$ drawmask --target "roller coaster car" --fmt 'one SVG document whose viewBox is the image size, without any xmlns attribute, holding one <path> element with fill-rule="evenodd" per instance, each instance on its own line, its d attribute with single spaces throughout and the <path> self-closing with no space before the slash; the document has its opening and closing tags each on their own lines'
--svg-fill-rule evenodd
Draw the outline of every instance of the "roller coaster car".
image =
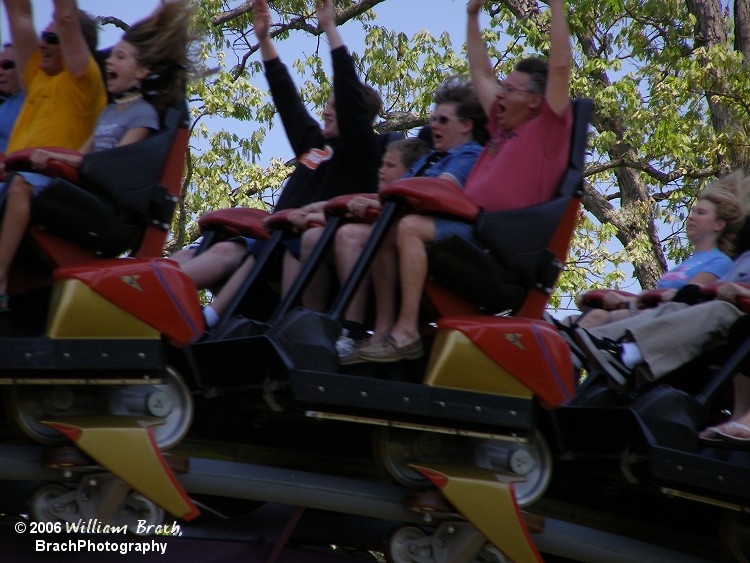
<svg viewBox="0 0 750 563">
<path fill-rule="evenodd" d="M 548 298 L 563 264 L 579 211 L 587 125 L 592 104 L 577 99 L 570 164 L 555 200 L 535 207 L 485 215 L 448 182 L 417 178 L 396 182 L 382 192 L 383 210 L 352 274 L 325 315 L 292 309 L 293 298 L 273 302 L 274 311 L 247 319 L 229 317 L 220 329 L 206 334 L 194 286 L 173 261 L 158 257 L 165 235 L 162 196 L 155 197 L 156 223 L 149 209 L 134 210 L 95 189 L 83 190 L 83 202 L 94 192 L 111 217 L 125 217 L 124 226 L 136 224 L 142 234 L 89 236 L 90 222 L 72 237 L 90 252 L 70 253 L 51 212 L 30 238 L 46 248 L 56 269 L 23 266 L 35 275 L 17 276 L 11 314 L 0 319 L 1 383 L 5 384 L 8 417 L 35 441 L 58 447 L 73 441 L 88 456 L 52 449 L 45 467 L 85 477 L 78 486 L 56 484 L 38 489 L 31 499 L 32 512 L 38 519 L 61 520 L 108 516 L 121 523 L 145 516 L 155 524 L 165 511 L 187 520 L 199 514 L 186 492 L 255 501 L 275 501 L 414 524 L 393 534 L 387 550 L 392 561 L 504 561 L 538 561 L 524 508 L 543 515 L 616 513 L 661 524 L 657 519 L 692 514 L 678 498 L 704 502 L 687 504 L 731 512 L 738 531 L 748 495 L 746 452 L 700 447 L 693 434 L 714 408 L 714 398 L 739 360 L 730 360 L 702 393 L 695 394 L 662 384 L 626 396 L 613 391 L 593 372 L 578 389 L 567 341 L 543 317 Z M 427 335 L 427 358 L 393 365 L 338 366 L 334 344 L 344 310 L 389 228 L 402 213 L 414 211 L 462 218 L 473 223 L 485 251 L 452 238 L 430 250 L 430 278 L 425 292 L 433 326 Z M 269 239 L 257 262 L 270 261 L 287 232 L 283 213 L 269 236 L 256 216 L 249 222 L 221 212 L 201 219 L 204 230 L 235 221 L 236 233 Z M 171 194 L 178 194 L 179 175 L 167 173 L 184 154 L 186 133 L 179 125 L 167 155 L 153 169 Z M 362 436 L 373 437 L 376 460 L 398 486 L 384 485 L 371 471 L 372 452 L 364 452 Z M 309 259 L 289 295 L 298 296 L 317 261 Z M 159 450 L 178 447 L 192 457 L 188 474 L 179 456 L 163 456 Z M 334 213 L 316 251 L 322 255 L 339 220 Z M 255 267 L 246 281 L 252 298 L 263 268 Z M 237 462 L 249 447 L 252 459 L 267 456 L 261 467 Z M 105 258 L 128 248 L 136 249 L 132 259 Z M 325 529 L 328 542 L 349 526 Z M 331 482 L 329 476 L 356 473 L 358 478 Z M 137 163 L 158 151 L 139 152 L 132 148 Z M 294 470 L 312 464 L 322 475 Z M 151 180 L 134 184 L 159 193 Z M 612 505 L 613 483 L 624 491 Z M 407 499 L 404 490 L 428 490 Z M 656 497 L 674 505 L 657 508 Z M 7 449 L 17 465 L 23 456 Z M 560 459 L 553 474 L 553 453 Z M 705 522 L 707 511 L 692 520 Z"/>
<path fill-rule="evenodd" d="M 52 162 L 53 183 L 32 203 L 32 225 L 10 273 L 11 310 L 0 318 L 1 382 L 4 386 L 6 418 L 36 442 L 61 446 L 71 437 L 102 466 L 112 465 L 112 439 L 131 444 L 130 459 L 142 458 L 140 462 L 118 472 L 122 480 L 99 477 L 100 490 L 86 493 L 94 502 L 91 507 L 102 507 L 103 490 L 114 491 L 131 511 L 163 515 L 163 508 L 183 517 L 195 517 L 199 512 L 179 488 L 158 449 L 177 443 L 188 430 L 192 414 L 192 396 L 179 375 L 165 366 L 164 341 L 179 345 L 199 337 L 204 329 L 194 287 L 173 262 L 160 259 L 180 190 L 188 139 L 186 104 L 182 101 L 164 111 L 160 130 L 140 142 L 85 156 L 79 171 Z M 52 502 L 63 507 L 76 503 L 76 493 L 64 489 L 39 493 L 34 514 L 45 514 Z M 29 151 L 8 156 L 8 168 L 20 170 L 27 166 Z M 164 490 L 170 498 L 153 502 L 139 496 L 143 493 L 157 499 Z M 93 467 L 97 464 L 87 458 L 83 465 Z M 112 258 L 127 252 L 128 258 Z"/>
<path fill-rule="evenodd" d="M 192 378 L 211 399 L 196 414 L 200 418 L 212 410 L 227 421 L 238 408 L 254 425 L 265 419 L 267 433 L 301 419 L 326 420 L 374 429 L 378 458 L 390 476 L 403 486 L 418 489 L 431 488 L 431 481 L 423 472 L 440 471 L 448 481 L 460 482 L 468 467 L 478 473 L 466 479 L 485 480 L 489 489 L 504 487 L 503 504 L 527 506 L 542 497 L 552 475 L 552 454 L 538 426 L 544 412 L 573 400 L 575 383 L 569 348 L 553 326 L 542 319 L 547 301 L 564 261 L 579 211 L 590 102 L 582 99 L 574 103 L 574 129 L 570 164 L 554 200 L 536 207 L 485 214 L 448 181 L 420 178 L 397 181 L 380 192 L 385 206 L 349 280 L 344 284 L 326 315 L 293 309 L 283 302 L 269 320 L 239 320 L 183 348 L 184 358 L 173 361 L 192 370 Z M 488 249 L 480 250 L 459 240 L 450 240 L 430 250 L 431 278 L 426 292 L 438 327 L 426 359 L 384 368 L 376 366 L 338 366 L 334 343 L 340 331 L 339 320 L 385 234 L 403 212 L 416 212 L 456 217 L 476 224 L 475 233 Z M 192 434 L 231 441 L 236 433 L 231 427 L 218 433 L 195 421 Z M 306 432 L 300 429 L 296 446 L 304 452 Z M 482 530 L 487 537 L 500 543 L 497 530 Z M 525 559 L 533 550 L 517 556 Z"/>
<path fill-rule="evenodd" d="M 628 389 L 611 385 L 606 375 L 592 371 L 578 388 L 574 400 L 550 413 L 550 420 L 556 436 L 554 446 L 566 463 L 567 478 L 578 481 L 583 474 L 586 487 L 608 487 L 607 496 L 575 493 L 575 502 L 597 508 L 617 506 L 617 511 L 651 522 L 655 529 L 666 529 L 667 525 L 682 527 L 683 533 L 705 538 L 720 538 L 715 557 L 719 558 L 722 548 L 738 560 L 747 561 L 749 556 L 746 512 L 750 498 L 750 451 L 740 443 L 707 442 L 698 439 L 698 431 L 724 418 L 731 405 L 726 396 L 730 381 L 746 364 L 750 348 L 750 339 L 746 336 L 729 346 L 714 349 L 656 382 L 635 375 Z M 675 298 L 690 305 L 712 300 L 721 282 L 702 287 L 688 285 Z M 579 300 L 582 307 L 599 308 L 604 306 L 606 290 L 587 291 Z M 662 290 L 649 290 L 640 295 L 640 302 L 646 306 L 657 306 L 662 300 Z M 739 298 L 736 305 L 744 312 L 750 312 L 750 300 Z M 571 498 L 558 488 L 554 495 Z M 695 528 L 691 521 L 704 522 Z"/>
<path fill-rule="evenodd" d="M 381 191 L 384 209 L 351 276 L 325 315 L 281 307 L 267 322 L 241 321 L 186 348 L 197 379 L 215 396 L 223 414 L 235 407 L 256 421 L 265 418 L 264 433 L 293 446 L 300 457 L 310 452 L 307 435 L 301 424 L 289 433 L 289 420 L 301 423 L 301 417 L 372 428 L 376 459 L 394 481 L 412 490 L 438 485 L 454 510 L 460 512 L 495 546 L 515 560 L 535 560 L 539 553 L 525 540 L 511 547 L 507 537 L 529 537 L 523 525 L 513 532 L 498 526 L 520 521 L 518 507 L 554 516 L 604 512 L 611 514 L 595 525 L 612 530 L 625 519 L 648 521 L 656 530 L 667 519 L 685 534 L 703 537 L 705 530 L 696 528 L 684 516 L 697 514 L 685 505 L 700 506 L 698 518 L 730 513 L 725 531 L 736 554 L 741 551 L 748 482 L 747 453 L 700 447 L 694 436 L 715 409 L 714 399 L 733 368 L 731 360 L 700 394 L 663 384 L 641 389 L 638 395 L 623 395 L 610 389 L 600 374 L 591 373 L 583 386 L 577 387 L 570 350 L 563 336 L 543 318 L 548 297 L 563 265 L 578 213 L 589 103 L 576 101 L 571 163 L 555 200 L 531 208 L 487 214 L 470 204 L 450 183 L 419 178 L 397 181 Z M 341 316 L 387 230 L 402 213 L 414 211 L 460 218 L 475 223 L 475 234 L 487 249 L 480 250 L 460 239 L 450 239 L 430 249 L 430 277 L 425 291 L 435 328 L 426 360 L 405 361 L 392 366 L 373 365 L 337 366 L 334 345 Z M 409 527 L 391 543 L 394 561 L 415 561 L 447 540 L 442 527 L 433 537 Z M 553 451 L 560 461 L 553 480 Z M 292 438 L 274 432 L 275 427 L 285 428 Z M 342 449 L 357 450 L 359 445 L 349 441 Z M 425 502 L 423 511 L 443 511 Z M 508 516 L 499 522 L 500 505 Z M 487 498 L 495 499 L 487 515 Z"/>
</svg>

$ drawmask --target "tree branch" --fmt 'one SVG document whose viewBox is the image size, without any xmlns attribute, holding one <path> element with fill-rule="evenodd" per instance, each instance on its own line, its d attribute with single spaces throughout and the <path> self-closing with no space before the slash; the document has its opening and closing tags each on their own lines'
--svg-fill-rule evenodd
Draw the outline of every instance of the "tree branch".
<svg viewBox="0 0 750 563">
<path fill-rule="evenodd" d="M 414 128 L 422 126 L 426 124 L 426 119 L 418 114 L 411 112 L 388 112 L 384 120 L 376 124 L 375 128 L 378 132 L 393 131 L 407 131 Z"/>
<path fill-rule="evenodd" d="M 344 10 L 337 10 L 336 17 L 336 24 L 340 25 L 345 22 L 360 15 L 385 0 L 360 0 Z M 224 12 L 211 20 L 212 25 L 219 26 L 252 11 L 252 1 L 247 1 L 239 6 L 230 10 Z M 288 29 L 302 29 L 291 25 L 299 20 L 306 20 L 307 16 L 300 16 L 290 21 Z M 316 27 L 311 27 L 314 31 L 310 32 L 318 35 L 323 32 Z"/>
<path fill-rule="evenodd" d="M 97 22 L 101 25 L 113 25 L 121 30 L 126 31 L 130 29 L 130 26 L 120 19 L 113 16 L 101 16 L 96 18 Z"/>
<path fill-rule="evenodd" d="M 273 39 L 290 31 L 304 31 L 314 36 L 322 35 L 323 31 L 316 25 L 309 24 L 310 14 L 300 14 L 283 24 L 276 24 L 269 35 Z M 385 0 L 360 0 L 348 8 L 336 12 L 335 20 L 337 27 L 352 19 L 357 17 Z M 252 2 L 248 1 L 233 9 L 213 18 L 210 23 L 215 26 L 220 26 L 252 10 Z M 242 56 L 240 62 L 230 72 L 235 81 L 245 70 L 249 58 L 259 49 L 259 44 L 249 45 L 248 51 Z M 249 30 L 242 33 L 243 37 L 248 34 Z"/>
<path fill-rule="evenodd" d="M 219 15 L 212 18 L 211 23 L 214 26 L 219 26 L 231 20 L 239 17 L 246 13 L 252 11 L 252 1 L 250 0 L 238 6 Z"/>
<path fill-rule="evenodd" d="M 625 158 L 618 158 L 602 164 L 588 166 L 585 171 L 585 176 L 587 177 L 607 171 L 625 167 L 643 172 L 661 184 L 666 184 L 684 177 L 686 178 L 697 179 L 721 175 L 727 171 L 719 166 L 689 171 L 679 171 L 663 172 L 652 166 L 645 163 Z"/>
</svg>

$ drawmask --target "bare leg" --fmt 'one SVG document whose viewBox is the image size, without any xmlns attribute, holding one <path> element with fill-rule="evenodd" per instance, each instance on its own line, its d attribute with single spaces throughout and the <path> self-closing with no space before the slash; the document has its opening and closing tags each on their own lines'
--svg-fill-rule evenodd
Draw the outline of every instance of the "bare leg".
<svg viewBox="0 0 750 563">
<path fill-rule="evenodd" d="M 401 291 L 402 302 L 398 319 L 390 334 L 400 348 L 420 338 L 418 322 L 420 304 L 428 267 L 427 258 L 427 244 L 434 242 L 436 237 L 435 223 L 431 218 L 417 215 L 407 215 L 399 223 L 397 229 L 397 244 L 399 256 Z"/>
<path fill-rule="evenodd" d="M 372 270 L 372 281 L 375 298 L 376 312 L 374 331 L 371 342 L 376 343 L 391 331 L 395 323 L 396 317 L 396 306 L 399 271 L 398 258 L 394 233 L 390 231 L 375 257 Z"/>
<path fill-rule="evenodd" d="M 8 188 L 7 200 L 0 233 L 0 294 L 5 294 L 7 290 L 8 275 L 11 264 L 20 245 L 22 239 L 30 222 L 30 205 L 32 194 L 32 187 L 21 176 L 16 175 Z"/>
<path fill-rule="evenodd" d="M 328 303 L 330 288 L 330 265 L 324 260 L 310 280 L 302 298 L 303 307 L 315 311 L 325 311 Z M 305 231 L 302 236 L 301 240 L 300 261 L 295 261 L 298 265 L 293 271 L 294 276 L 287 280 L 287 263 L 285 255 L 284 272 L 285 283 L 290 284 L 284 288 L 284 295 L 299 271 L 301 263 L 305 262 L 315 246 L 318 242 L 323 232 L 323 227 L 317 227 Z"/>
<path fill-rule="evenodd" d="M 356 263 L 364 245 L 369 237 L 373 227 L 369 224 L 357 223 L 350 223 L 340 227 L 336 234 L 335 249 L 336 266 L 339 279 L 342 284 L 348 279 Z M 365 319 L 367 303 L 370 287 L 370 276 L 367 276 L 361 283 L 352 300 L 346 312 L 345 319 L 363 324 Z M 373 269 L 378 269 L 377 262 L 373 262 Z"/>
<path fill-rule="evenodd" d="M 301 261 L 296 259 L 289 251 L 286 251 L 283 258 L 282 275 L 282 296 L 286 295 L 293 282 L 297 276 L 301 266 Z"/>
<path fill-rule="evenodd" d="M 245 247 L 240 243 L 225 241 L 215 245 L 191 260 L 181 263 L 181 268 L 194 282 L 198 288 L 210 287 L 219 283 L 238 268 L 247 254 Z"/>
<path fill-rule="evenodd" d="M 734 402 L 732 418 L 746 424 L 750 423 L 750 379 L 742 374 L 738 374 L 733 378 L 734 390 Z"/>
<path fill-rule="evenodd" d="M 590 329 L 633 317 L 638 311 L 632 311 L 629 309 L 621 309 L 609 311 L 601 309 L 596 309 L 589 312 L 577 322 L 577 327 L 588 329 Z"/>
<path fill-rule="evenodd" d="M 255 263 L 255 259 L 252 255 L 248 255 L 246 259 L 230 278 L 211 302 L 211 306 L 219 316 L 224 312 L 234 296 L 241 286 L 244 280 L 248 275 L 252 269 Z"/>
<path fill-rule="evenodd" d="M 181 265 L 193 259 L 195 256 L 196 248 L 187 248 L 178 251 L 169 256 L 170 259 L 175 261 Z"/>
</svg>

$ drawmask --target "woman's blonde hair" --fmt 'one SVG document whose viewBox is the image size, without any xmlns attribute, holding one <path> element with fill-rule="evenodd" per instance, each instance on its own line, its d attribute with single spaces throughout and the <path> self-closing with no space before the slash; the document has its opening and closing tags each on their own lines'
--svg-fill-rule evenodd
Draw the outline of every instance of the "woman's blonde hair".
<svg viewBox="0 0 750 563">
<path fill-rule="evenodd" d="M 726 226 L 718 238 L 717 243 L 718 249 L 731 256 L 734 249 L 734 243 L 736 235 L 744 224 L 746 214 L 750 208 L 750 176 L 745 176 L 744 171 L 738 170 L 733 173 L 718 179 L 702 191 L 698 196 L 698 200 L 706 200 L 714 204 L 716 209 L 716 218 L 726 222 Z"/>
<path fill-rule="evenodd" d="M 150 75 L 143 83 L 143 95 L 160 111 L 177 99 L 184 97 L 185 87 L 192 65 L 189 49 L 190 44 L 195 38 L 193 20 L 195 9 L 193 3 L 181 0 L 163 3 L 154 13 L 130 27 L 123 35 L 123 39 L 136 48 L 138 62 L 150 70 Z"/>
</svg>

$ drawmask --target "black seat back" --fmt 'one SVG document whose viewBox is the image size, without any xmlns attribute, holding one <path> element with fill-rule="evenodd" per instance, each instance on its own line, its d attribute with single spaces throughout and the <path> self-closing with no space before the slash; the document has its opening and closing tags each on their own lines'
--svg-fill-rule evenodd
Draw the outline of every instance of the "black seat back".
<svg viewBox="0 0 750 563">
<path fill-rule="evenodd" d="M 171 155 L 178 131 L 186 129 L 188 116 L 185 101 L 181 100 L 164 111 L 160 130 L 142 141 L 113 149 L 89 154 L 84 157 L 80 170 L 81 184 L 77 185 L 64 180 L 57 179 L 32 202 L 32 223 L 64 239 L 93 250 L 103 256 L 115 256 L 129 250 L 137 249 L 148 226 L 156 223 L 168 229 L 177 199 L 161 181 Z"/>
</svg>

